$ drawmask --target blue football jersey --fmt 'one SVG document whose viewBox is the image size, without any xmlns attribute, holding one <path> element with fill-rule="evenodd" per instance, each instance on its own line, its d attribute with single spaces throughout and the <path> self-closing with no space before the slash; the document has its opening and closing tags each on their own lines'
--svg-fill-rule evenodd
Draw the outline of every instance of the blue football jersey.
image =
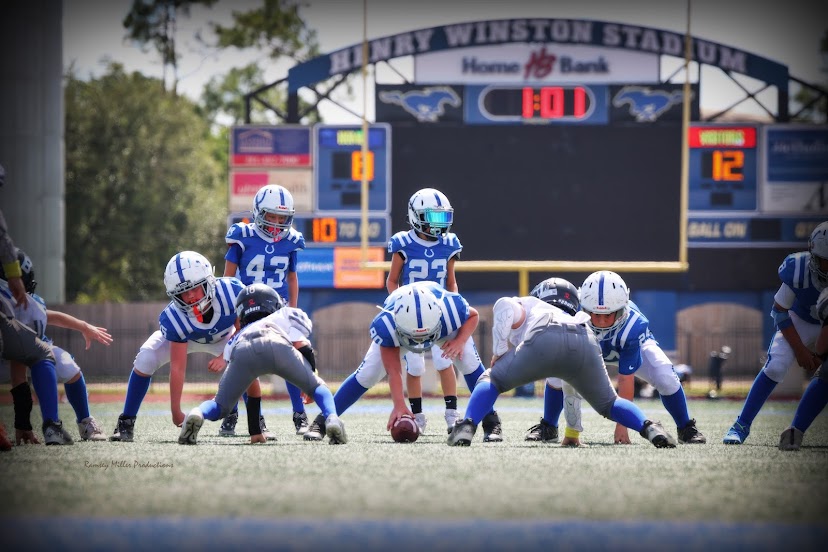
<svg viewBox="0 0 828 552">
<path fill-rule="evenodd" d="M 284 238 L 276 242 L 263 238 L 254 223 L 238 223 L 231 226 L 226 235 L 225 240 L 230 246 L 224 258 L 238 265 L 238 277 L 244 284 L 263 283 L 273 288 L 287 301 L 288 293 L 286 278 L 288 272 L 296 272 L 298 251 L 304 249 L 305 243 L 302 233 L 292 228 Z"/>
<path fill-rule="evenodd" d="M 634 302 L 630 301 L 628 317 L 622 326 L 599 341 L 605 362 L 618 364 L 620 374 L 626 375 L 632 374 L 639 369 L 642 363 L 641 346 L 646 340 L 656 340 L 649 328 L 649 322 Z"/>
<path fill-rule="evenodd" d="M 440 336 L 434 341 L 438 346 L 454 336 L 462 324 L 470 317 L 470 307 L 468 303 L 460 294 L 451 292 L 432 282 L 420 283 L 435 295 L 441 310 L 441 327 Z M 384 302 L 382 311 L 374 318 L 369 328 L 369 333 L 372 340 L 381 346 L 390 347 L 401 347 L 396 331 L 396 326 L 393 315 L 393 306 L 399 295 L 396 289 Z"/>
<path fill-rule="evenodd" d="M 795 293 L 795 299 L 792 306 L 789 310 L 794 312 L 804 321 L 814 324 L 819 324 L 816 309 L 817 300 L 820 294 L 820 290 L 809 268 L 810 253 L 806 251 L 788 255 L 779 267 L 778 272 L 780 279 Z"/>
<path fill-rule="evenodd" d="M 189 316 L 180 311 L 171 301 L 159 316 L 160 329 L 165 338 L 169 341 L 182 343 L 191 341 L 204 344 L 220 341 L 233 331 L 236 319 L 235 302 L 238 296 L 245 287 L 239 279 L 232 277 L 222 277 L 216 279 L 215 297 L 212 304 L 213 315 L 211 321 L 200 322 L 194 317 Z"/>
<path fill-rule="evenodd" d="M 462 245 L 455 234 L 449 233 L 433 241 L 424 240 L 417 236 L 416 231 L 412 229 L 406 232 L 402 231 L 394 234 L 388 242 L 388 252 L 393 255 L 399 253 L 403 256 L 404 262 L 401 275 L 400 285 L 405 285 L 420 281 L 430 281 L 438 283 L 442 287 L 446 286 L 447 266 L 449 260 L 458 256 L 462 249 Z"/>
</svg>

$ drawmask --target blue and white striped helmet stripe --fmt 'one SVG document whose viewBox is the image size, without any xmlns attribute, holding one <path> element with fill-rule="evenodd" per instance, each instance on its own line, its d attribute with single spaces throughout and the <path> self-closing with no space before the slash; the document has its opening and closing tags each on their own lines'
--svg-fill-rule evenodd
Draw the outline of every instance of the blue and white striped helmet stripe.
<svg viewBox="0 0 828 552">
<path fill-rule="evenodd" d="M 598 294 L 598 305 L 603 307 L 604 303 L 604 286 L 605 274 L 602 272 L 599 279 Z"/>
<path fill-rule="evenodd" d="M 438 206 L 442 206 L 441 200 L 440 198 L 440 194 L 435 191 L 434 196 L 435 196 L 435 200 Z"/>
<path fill-rule="evenodd" d="M 281 188 L 280 186 L 279 191 L 280 198 L 280 202 L 279 204 L 284 206 L 286 203 L 284 192 L 284 188 Z"/>
<path fill-rule="evenodd" d="M 418 290 L 413 290 L 413 293 L 415 302 L 415 306 L 417 318 L 417 327 L 422 329 L 423 325 L 420 303 L 420 296 Z"/>
<path fill-rule="evenodd" d="M 178 275 L 180 281 L 185 281 L 185 279 L 183 273 L 183 269 L 181 265 L 181 257 L 180 253 L 176 255 L 176 268 Z"/>
</svg>

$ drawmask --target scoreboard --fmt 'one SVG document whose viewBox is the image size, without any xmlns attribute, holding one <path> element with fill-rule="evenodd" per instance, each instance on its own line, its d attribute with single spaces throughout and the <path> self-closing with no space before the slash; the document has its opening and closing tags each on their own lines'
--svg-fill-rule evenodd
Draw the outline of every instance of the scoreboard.
<svg viewBox="0 0 828 552">
<path fill-rule="evenodd" d="M 315 125 L 314 130 L 315 161 L 314 166 L 314 179 L 316 191 L 316 211 L 361 211 L 361 182 L 365 174 L 369 186 L 368 211 L 386 213 L 390 212 L 391 193 L 390 187 L 391 173 L 390 157 L 391 153 L 391 133 L 389 125 L 370 125 L 368 129 L 367 152 L 363 160 L 362 148 L 365 137 L 361 126 L 345 126 Z"/>
<path fill-rule="evenodd" d="M 758 207 L 758 193 L 757 128 L 752 126 L 694 125 L 689 130 L 689 210 L 748 211 L 756 211 Z"/>
</svg>

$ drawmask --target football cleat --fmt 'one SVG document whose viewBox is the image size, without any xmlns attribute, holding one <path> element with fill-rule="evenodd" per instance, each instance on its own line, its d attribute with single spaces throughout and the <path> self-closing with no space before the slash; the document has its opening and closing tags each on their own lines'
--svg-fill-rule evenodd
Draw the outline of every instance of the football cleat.
<svg viewBox="0 0 828 552">
<path fill-rule="evenodd" d="M 91 415 L 77 424 L 80 436 L 83 441 L 106 441 L 107 439 L 104 435 L 95 419 Z"/>
<path fill-rule="evenodd" d="M 304 435 L 308 431 L 309 427 L 309 423 L 308 418 L 306 412 L 293 412 L 293 422 L 295 426 L 296 431 L 296 435 Z"/>
<path fill-rule="evenodd" d="M 72 445 L 74 442 L 70 435 L 63 429 L 62 422 L 58 419 L 57 421 L 47 420 L 42 427 L 44 435 L 44 441 L 45 445 Z"/>
<path fill-rule="evenodd" d="M 675 448 L 676 444 L 677 444 L 676 439 L 667 433 L 660 422 L 654 422 L 646 420 L 643 429 L 641 430 L 640 435 L 652 443 L 657 448 Z"/>
<path fill-rule="evenodd" d="M 476 424 L 469 418 L 463 420 L 456 423 L 448 437 L 447 442 L 448 446 L 470 446 L 477 428 Z"/>
<path fill-rule="evenodd" d="M 238 421 L 238 411 L 234 411 L 226 417 L 224 419 L 221 424 L 219 431 L 219 436 L 230 437 L 236 435 L 235 429 Z"/>
<path fill-rule="evenodd" d="M 326 434 L 326 429 L 325 425 L 326 423 L 324 415 L 320 413 L 311 424 L 303 436 L 304 440 L 309 441 L 321 441 Z"/>
<path fill-rule="evenodd" d="M 455 409 L 445 409 L 445 420 L 447 424 L 447 430 L 449 434 L 450 434 L 454 426 L 457 421 L 461 420 L 461 416 L 459 412 Z"/>
<path fill-rule="evenodd" d="M 545 419 L 541 418 L 540 423 L 533 426 L 528 430 L 524 441 L 541 441 L 545 443 L 552 442 L 557 443 L 559 440 L 558 428 L 548 423 Z"/>
<path fill-rule="evenodd" d="M 424 413 L 420 412 L 415 414 L 414 415 L 416 423 L 419 429 L 420 434 L 424 434 L 427 423 L 427 419 Z"/>
<path fill-rule="evenodd" d="M 696 427 L 696 423 L 695 419 L 691 419 L 682 429 L 677 428 L 678 439 L 679 443 L 688 444 L 702 444 L 706 443 L 706 438 Z"/>
<path fill-rule="evenodd" d="M 330 414 L 325 421 L 325 432 L 329 439 L 329 444 L 335 445 L 338 444 L 343 444 L 347 443 L 347 437 L 345 431 L 344 425 L 336 414 Z"/>
<path fill-rule="evenodd" d="M 750 432 L 750 425 L 743 425 L 737 420 L 728 431 L 723 439 L 723 444 L 733 445 L 731 444 L 739 445 L 744 443 Z"/>
<path fill-rule="evenodd" d="M 783 431 L 780 437 L 779 449 L 786 451 L 795 451 L 800 450 L 804 437 L 804 432 L 792 426 Z"/>
<path fill-rule="evenodd" d="M 261 433 L 265 438 L 266 440 L 271 441 L 277 441 L 276 435 L 269 431 L 266 425 L 263 415 L 260 415 L 259 422 Z"/>
<path fill-rule="evenodd" d="M 177 442 L 182 445 L 196 445 L 197 441 L 197 436 L 204 422 L 204 416 L 198 407 L 195 407 L 187 416 L 184 422 Z"/>
<path fill-rule="evenodd" d="M 483 442 L 503 442 L 502 433 L 501 421 L 496 411 L 493 411 L 486 415 L 483 419 L 481 423 L 484 433 Z"/>
<path fill-rule="evenodd" d="M 136 416 L 128 417 L 123 415 L 119 416 L 115 431 L 109 439 L 110 441 L 131 442 L 133 441 L 134 433 L 134 428 L 136 420 Z"/>
</svg>

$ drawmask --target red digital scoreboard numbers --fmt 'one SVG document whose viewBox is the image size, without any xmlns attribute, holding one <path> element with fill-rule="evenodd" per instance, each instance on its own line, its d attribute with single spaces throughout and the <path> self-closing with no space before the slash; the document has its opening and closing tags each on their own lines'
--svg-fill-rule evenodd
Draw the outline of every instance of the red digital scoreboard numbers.
<svg viewBox="0 0 828 552">
<path fill-rule="evenodd" d="M 466 87 L 466 106 L 465 121 L 470 124 L 522 124 L 529 123 L 608 124 L 608 85 L 574 85 L 564 84 L 557 85 L 512 86 L 506 85 L 490 85 L 486 86 L 470 85 Z"/>
</svg>

